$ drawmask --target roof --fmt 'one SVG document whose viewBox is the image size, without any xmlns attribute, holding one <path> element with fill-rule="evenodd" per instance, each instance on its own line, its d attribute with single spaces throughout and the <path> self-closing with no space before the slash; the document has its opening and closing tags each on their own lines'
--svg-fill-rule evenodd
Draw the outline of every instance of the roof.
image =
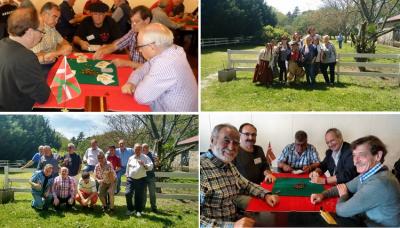
<svg viewBox="0 0 400 228">
<path fill-rule="evenodd" d="M 394 16 L 387 19 L 387 22 L 395 21 L 400 20 L 400 14 L 395 16 Z"/>
<path fill-rule="evenodd" d="M 188 138 L 177 143 L 177 145 L 182 145 L 194 143 L 199 141 L 198 138 L 198 136 L 194 136 L 189 138 Z"/>
</svg>

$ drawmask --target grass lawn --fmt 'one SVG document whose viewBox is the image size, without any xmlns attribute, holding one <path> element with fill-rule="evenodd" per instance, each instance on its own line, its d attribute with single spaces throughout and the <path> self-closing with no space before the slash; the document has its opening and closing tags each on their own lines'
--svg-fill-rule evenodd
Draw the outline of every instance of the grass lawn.
<svg viewBox="0 0 400 228">
<path fill-rule="evenodd" d="M 229 48 L 237 50 L 260 50 L 262 46 L 243 46 L 228 47 L 208 49 L 202 51 L 201 80 L 202 78 L 202 110 L 205 111 L 396 111 L 400 110 L 400 94 L 399 79 L 389 78 L 340 76 L 340 82 L 334 87 L 325 86 L 322 74 L 317 75 L 317 85 L 312 88 L 305 84 L 287 86 L 275 85 L 271 88 L 267 88 L 262 86 L 255 86 L 252 82 L 253 72 L 237 72 L 237 76 L 238 80 L 220 84 L 217 80 L 216 72 L 226 66 L 227 58 L 226 49 Z M 400 53 L 400 49 L 381 45 L 377 45 L 377 53 Z M 343 49 L 336 49 L 340 53 L 355 53 L 350 44 L 346 44 Z M 399 60 L 391 59 L 385 60 L 372 60 L 372 61 L 388 63 L 397 63 Z M 350 61 L 350 59 L 345 59 L 342 61 Z"/>
<path fill-rule="evenodd" d="M 129 217 L 125 215 L 126 209 L 125 197 L 119 195 L 115 199 L 115 212 L 108 214 L 103 213 L 100 207 L 101 203 L 98 199 L 97 206 L 92 210 L 85 210 L 76 204 L 76 211 L 61 212 L 61 213 L 50 210 L 45 212 L 32 209 L 30 205 L 32 197 L 30 193 L 15 193 L 15 201 L 7 204 L 0 204 L 0 227 L 94 227 L 198 227 L 198 201 L 185 201 L 166 199 L 157 199 L 158 213 L 154 213 L 149 210 L 150 206 L 149 200 L 147 200 L 146 208 L 142 217 L 138 218 L 133 215 Z M 12 174 L 12 178 L 25 178 L 30 179 L 31 173 Z M 22 183 L 13 183 L 12 187 L 28 187 L 28 184 Z M 0 173 L 0 189 L 3 185 L 4 175 Z M 183 193 L 183 190 L 176 193 Z"/>
</svg>

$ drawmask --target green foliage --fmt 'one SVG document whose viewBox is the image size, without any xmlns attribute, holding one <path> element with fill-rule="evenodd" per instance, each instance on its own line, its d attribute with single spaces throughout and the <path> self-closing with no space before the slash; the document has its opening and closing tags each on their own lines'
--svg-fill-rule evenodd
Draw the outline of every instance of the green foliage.
<svg viewBox="0 0 400 228">
<path fill-rule="evenodd" d="M 38 146 L 47 144 L 58 150 L 61 146 L 61 142 L 60 135 L 49 126 L 49 121 L 42 116 L 38 115 L 0 115 L 0 146 L 2 149 L 0 152 L 1 159 L 8 160 L 16 160 L 23 159 L 27 160 L 31 159 L 32 155 L 38 151 Z"/>
<path fill-rule="evenodd" d="M 202 0 L 202 18 L 201 16 L 202 24 L 202 38 L 215 37 L 224 37 L 247 36 L 259 36 L 263 26 L 269 24 L 275 26 L 277 22 L 275 14 L 271 7 L 265 5 L 264 0 L 220 0 L 216 1 L 208 0 Z"/>
<path fill-rule="evenodd" d="M 277 27 L 273 27 L 269 25 L 268 25 L 263 28 L 264 32 L 262 37 L 265 42 L 269 42 L 273 39 L 275 39 L 277 41 L 279 41 L 283 35 L 289 37 L 289 34 L 282 28 Z"/>
</svg>

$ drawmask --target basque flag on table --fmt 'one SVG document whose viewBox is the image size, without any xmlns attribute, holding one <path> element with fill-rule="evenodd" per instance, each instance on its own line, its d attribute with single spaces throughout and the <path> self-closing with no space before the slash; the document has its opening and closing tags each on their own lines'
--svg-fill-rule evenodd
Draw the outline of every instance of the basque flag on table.
<svg viewBox="0 0 400 228">
<path fill-rule="evenodd" d="M 58 104 L 65 102 L 79 96 L 81 94 L 81 90 L 78 82 L 75 76 L 75 72 L 72 71 L 67 61 L 66 56 L 64 56 L 64 58 L 61 63 L 52 82 L 50 87 L 53 94 L 56 98 Z"/>
</svg>

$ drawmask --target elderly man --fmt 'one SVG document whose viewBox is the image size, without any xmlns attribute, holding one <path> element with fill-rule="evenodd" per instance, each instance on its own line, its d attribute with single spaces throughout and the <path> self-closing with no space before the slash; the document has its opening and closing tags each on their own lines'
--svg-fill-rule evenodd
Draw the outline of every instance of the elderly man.
<svg viewBox="0 0 400 228">
<path fill-rule="evenodd" d="M 248 227 L 253 226 L 255 221 L 248 217 L 243 217 L 239 219 L 237 212 L 237 208 L 235 205 L 237 197 L 244 192 L 264 200 L 272 207 L 276 205 L 279 200 L 278 196 L 272 194 L 268 191 L 244 178 L 232 163 L 238 153 L 239 147 L 239 132 L 235 127 L 229 124 L 221 124 L 214 127 L 211 136 L 211 150 L 203 154 L 200 161 L 200 227 L 211 227 Z"/>
<path fill-rule="evenodd" d="M 283 150 L 278 159 L 278 166 L 283 172 L 287 172 L 304 173 L 302 172 L 308 173 L 312 171 L 319 166 L 320 161 L 316 149 L 313 145 L 307 143 L 307 133 L 301 130 L 295 133 L 295 142 L 286 146 Z"/>
<path fill-rule="evenodd" d="M 55 28 L 56 25 L 60 17 L 60 10 L 59 6 L 52 2 L 46 2 L 42 7 L 40 12 L 41 22 L 43 29 L 45 33 L 42 38 L 42 39 L 36 46 L 31 49 L 37 55 L 38 59 L 41 64 L 45 74 L 47 74 L 58 57 L 63 55 L 65 56 L 70 54 L 72 50 L 72 46 L 65 40 Z"/>
<path fill-rule="evenodd" d="M 63 0 L 63 1 L 60 5 L 60 6 L 61 15 L 56 27 L 59 32 L 64 38 L 70 42 L 72 42 L 73 37 L 76 31 L 77 25 L 79 23 L 84 20 L 86 16 L 81 14 L 75 14 L 75 12 L 73 8 L 74 5 L 76 0 Z"/>
<path fill-rule="evenodd" d="M 153 111 L 160 112 L 196 112 L 198 107 L 197 92 L 197 85 L 192 71 L 187 60 L 186 55 L 182 47 L 173 45 L 173 35 L 171 31 L 163 25 L 156 23 L 151 23 L 139 31 L 137 47 L 148 61 L 140 68 L 134 71 L 130 76 L 127 83 L 122 88 L 122 93 L 133 94 L 138 103 L 150 105 Z"/>
<path fill-rule="evenodd" d="M 73 177 L 77 184 L 78 180 L 79 180 L 78 175 L 81 169 L 81 159 L 79 155 L 75 153 L 75 145 L 72 143 L 68 143 L 67 148 L 67 152 L 69 153 L 65 155 L 63 159 L 63 165 L 68 168 L 69 172 L 69 176 Z"/>
<path fill-rule="evenodd" d="M 34 47 L 41 39 L 43 35 L 40 25 L 36 10 L 32 8 L 21 8 L 14 11 L 8 19 L 8 32 L 11 36 L 0 40 L 0 111 L 31 111 L 35 102 L 43 103 L 46 102 L 50 94 L 50 89 L 46 82 L 36 55 L 30 49 Z"/>
<path fill-rule="evenodd" d="M 126 191 L 125 193 L 128 212 L 127 210 L 126 215 L 133 215 L 135 209 L 136 211 L 136 216 L 140 217 L 143 210 L 143 200 L 145 183 L 146 175 L 146 171 L 153 169 L 153 164 L 149 157 L 141 153 L 142 149 L 141 144 L 135 144 L 134 149 L 134 155 L 129 158 L 126 171 L 127 180 L 126 187 Z M 134 207 L 132 201 L 133 193 L 134 195 Z"/>
<path fill-rule="evenodd" d="M 40 161 L 37 168 L 38 170 L 42 170 L 47 164 L 51 164 L 53 168 L 52 171 L 53 171 L 52 176 L 54 178 L 58 176 L 59 168 L 58 162 L 61 160 L 60 156 L 57 154 L 53 154 L 51 150 L 51 147 L 47 145 L 45 145 L 43 151 L 44 149 L 44 152 L 40 159 Z"/>
<path fill-rule="evenodd" d="M 168 15 L 164 10 L 168 3 L 168 0 L 160 0 L 159 3 L 158 7 L 155 8 L 151 11 L 153 15 L 152 23 L 160 23 L 171 29 L 177 29 L 183 26 L 184 24 L 177 23 L 171 20 Z"/>
<path fill-rule="evenodd" d="M 109 16 L 106 15 L 109 9 L 109 8 L 106 4 L 101 2 L 97 2 L 90 5 L 90 14 L 91 16 L 84 19 L 79 26 L 73 39 L 73 43 L 80 47 L 81 50 L 86 51 L 97 51 L 100 45 L 109 44 L 121 37 L 121 34 L 118 26 L 114 20 Z"/>
<path fill-rule="evenodd" d="M 116 173 L 117 177 L 122 175 L 121 172 L 121 159 L 116 154 L 116 149 L 114 145 L 110 145 L 112 146 L 109 146 L 109 149 L 106 154 L 106 159 L 112 164 L 113 168 Z M 118 181 L 115 181 L 114 193 L 117 194 L 119 193 L 120 189 L 117 188 L 118 184 Z"/>
<path fill-rule="evenodd" d="M 336 205 L 336 213 L 340 216 L 345 217 L 349 217 L 357 215 L 361 215 L 365 220 L 364 222 L 369 226 L 381 226 L 400 227 L 400 184 L 387 167 L 383 165 L 384 159 L 387 152 L 386 147 L 380 139 L 375 136 L 370 135 L 356 140 L 350 145 L 353 152 L 353 161 L 359 174 L 356 178 L 346 183 L 340 184 L 328 190 L 326 190 L 321 194 L 311 194 L 311 203 L 315 204 L 321 202 L 323 199 L 331 197 L 341 197 Z"/>
<path fill-rule="evenodd" d="M 97 157 L 100 152 L 104 152 L 98 146 L 97 141 L 96 139 L 92 139 L 91 142 L 91 147 L 87 149 L 83 157 L 83 161 L 86 165 L 84 169 L 84 171 L 89 172 L 93 172 L 96 165 L 97 165 L 98 161 Z"/>
<path fill-rule="evenodd" d="M 134 154 L 132 148 L 126 147 L 125 145 L 125 141 L 122 139 L 120 139 L 119 142 L 119 148 L 116 149 L 116 155 L 120 158 L 121 162 L 121 168 L 119 172 L 117 172 L 117 187 L 116 191 L 118 192 L 120 191 L 121 181 L 121 177 L 126 173 L 126 169 L 129 158 Z"/>
<path fill-rule="evenodd" d="M 147 188 L 149 191 L 149 195 L 151 207 L 152 211 L 156 213 L 157 212 L 156 199 L 156 184 L 155 186 L 156 179 L 154 171 L 156 166 L 156 160 L 157 158 L 155 154 L 149 151 L 149 145 L 145 143 L 143 144 L 142 145 L 142 153 L 147 156 L 149 157 L 153 164 L 153 169 L 146 171 L 145 187 L 144 188 L 143 208 L 145 208 L 146 203 L 147 199 Z"/>
<path fill-rule="evenodd" d="M 99 152 L 97 156 L 98 161 L 99 161 L 95 168 L 95 179 L 99 185 L 99 197 L 102 203 L 102 207 L 104 212 L 108 211 L 113 212 L 114 210 L 114 186 L 116 178 L 116 174 L 113 168 L 111 163 L 107 161 L 103 152 Z M 107 195 L 108 195 L 110 204 L 108 208 L 108 206 L 106 200 Z"/>
<path fill-rule="evenodd" d="M 43 170 L 41 170 L 35 171 L 30 180 L 29 180 L 32 190 L 31 190 L 33 198 L 31 206 L 36 209 L 47 209 L 51 204 L 52 200 L 51 187 L 53 183 L 52 173 L 53 171 L 53 166 L 50 164 L 48 164 L 44 166 Z"/>
<path fill-rule="evenodd" d="M 341 131 L 335 128 L 330 128 L 332 129 L 328 129 L 325 135 L 325 141 L 329 148 L 326 152 L 326 155 L 324 159 L 320 164 L 319 168 L 318 168 L 309 175 L 313 183 L 322 184 L 328 184 L 345 183 L 351 180 L 357 176 L 357 172 L 353 162 L 352 151 L 349 143 L 343 141 L 343 139 Z M 325 177 L 319 177 L 327 171 L 329 171 L 329 176 Z"/>
<path fill-rule="evenodd" d="M 255 126 L 249 123 L 244 123 L 239 127 L 240 139 L 240 145 L 238 154 L 234 160 L 233 163 L 236 167 L 242 176 L 243 176 L 250 181 L 256 184 L 259 184 L 264 181 L 270 182 L 274 182 L 276 178 L 272 174 L 264 153 L 262 147 L 255 145 L 256 141 L 257 134 L 257 130 Z"/>
<path fill-rule="evenodd" d="M 75 180 L 74 178 L 69 176 L 68 173 L 68 168 L 62 166 L 60 175 L 55 178 L 54 181 L 52 188 L 52 192 L 54 200 L 53 203 L 57 211 L 61 208 L 61 204 L 65 203 L 66 205 L 66 209 L 70 209 L 75 203 L 75 197 L 76 185 Z"/>
<path fill-rule="evenodd" d="M 27 162 L 24 166 L 21 167 L 21 169 L 24 169 L 33 165 L 33 167 L 37 167 L 39 162 L 40 162 L 40 159 L 44 152 L 44 146 L 42 145 L 41 144 L 38 148 L 38 152 L 34 154 L 34 155 L 31 160 Z"/>
<path fill-rule="evenodd" d="M 78 202 L 84 207 L 92 208 L 97 202 L 98 196 L 98 194 L 96 188 L 96 183 L 94 179 L 92 178 L 88 172 L 83 172 L 80 179 L 78 183 L 78 190 L 75 199 Z"/>
<path fill-rule="evenodd" d="M 128 47 L 129 52 L 130 60 L 128 60 L 117 58 L 111 61 L 118 67 L 125 67 L 138 68 L 146 61 L 142 55 L 137 48 L 137 36 L 140 29 L 149 24 L 152 18 L 151 11 L 146 7 L 141 5 L 136 7 L 132 9 L 131 14 L 131 30 L 121 38 L 108 45 L 104 45 L 97 50 L 93 55 L 94 59 L 102 59 L 105 54 L 109 54 L 118 50 L 123 50 Z"/>
</svg>

